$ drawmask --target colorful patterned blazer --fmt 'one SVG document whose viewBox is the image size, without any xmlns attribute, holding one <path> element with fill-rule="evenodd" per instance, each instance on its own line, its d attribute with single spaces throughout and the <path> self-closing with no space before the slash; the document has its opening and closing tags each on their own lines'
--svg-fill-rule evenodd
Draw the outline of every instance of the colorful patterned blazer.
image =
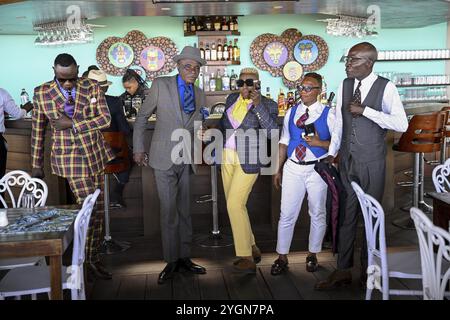
<svg viewBox="0 0 450 320">
<path fill-rule="evenodd" d="M 86 177 L 102 173 L 107 162 L 114 158 L 114 154 L 104 140 L 100 130 L 108 127 L 111 119 L 104 95 L 99 86 L 92 80 L 85 78 L 80 78 L 77 82 L 76 87 L 75 102 L 73 118 L 73 127 L 65 130 L 57 130 L 51 128 L 52 145 L 51 150 L 51 163 L 52 173 L 62 177 Z M 45 128 L 50 119 L 59 117 L 58 112 L 64 113 L 65 98 L 58 87 L 57 81 L 53 80 L 35 88 L 33 100 L 34 106 L 32 121 L 31 148 L 33 168 L 43 168 L 44 143 Z"/>
</svg>

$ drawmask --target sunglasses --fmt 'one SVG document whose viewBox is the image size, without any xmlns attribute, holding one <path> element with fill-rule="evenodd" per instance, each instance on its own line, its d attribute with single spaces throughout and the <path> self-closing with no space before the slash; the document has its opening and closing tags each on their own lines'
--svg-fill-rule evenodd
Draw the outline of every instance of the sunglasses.
<svg viewBox="0 0 450 320">
<path fill-rule="evenodd" d="M 68 81 L 69 82 L 71 82 L 72 83 L 77 81 L 78 79 L 78 77 L 74 78 L 66 79 L 61 79 L 57 78 L 58 81 L 61 85 Z"/>
<path fill-rule="evenodd" d="M 244 86 L 244 82 L 248 87 L 253 87 L 254 85 L 254 79 L 247 79 L 245 80 L 240 79 L 236 80 L 237 87 L 242 87 Z"/>
<path fill-rule="evenodd" d="M 307 86 L 303 86 L 301 85 L 297 87 L 297 90 L 300 92 L 304 91 L 308 93 L 315 89 L 319 89 L 322 87 L 314 86 L 315 87 Z"/>
</svg>

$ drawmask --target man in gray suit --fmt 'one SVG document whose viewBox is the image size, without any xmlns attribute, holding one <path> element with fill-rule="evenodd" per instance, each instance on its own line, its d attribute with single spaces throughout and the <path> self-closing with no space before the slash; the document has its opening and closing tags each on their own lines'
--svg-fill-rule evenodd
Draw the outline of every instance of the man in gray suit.
<svg viewBox="0 0 450 320">
<path fill-rule="evenodd" d="M 201 58 L 199 49 L 194 47 L 186 46 L 179 55 L 174 56 L 179 74 L 173 76 L 156 78 L 153 82 L 148 95 L 140 109 L 135 121 L 133 138 L 134 160 L 139 165 L 146 165 L 144 142 L 144 132 L 148 119 L 156 109 L 157 119 L 149 153 L 149 164 L 154 170 L 160 205 L 161 229 L 164 260 L 168 263 L 159 276 L 158 281 L 159 285 L 173 277 L 174 272 L 181 268 L 197 274 L 205 274 L 206 269 L 190 261 L 190 247 L 192 240 L 192 227 L 190 211 L 189 187 L 190 183 L 190 169 L 196 172 L 191 153 L 192 149 L 183 138 L 182 143 L 182 150 L 173 153 L 179 146 L 181 142 L 171 141 L 172 133 L 178 129 L 186 129 L 190 134 L 190 142 L 193 143 L 194 121 L 202 121 L 200 109 L 205 106 L 205 96 L 202 90 L 193 85 L 199 74 L 200 67 L 206 64 L 205 60 Z"/>
<path fill-rule="evenodd" d="M 367 41 L 356 45 L 351 48 L 345 60 L 345 67 L 348 78 L 344 80 L 338 91 L 336 111 L 337 118 L 342 120 L 342 132 L 341 145 L 339 153 L 339 171 L 347 196 L 345 204 L 345 214 L 343 223 L 339 228 L 337 269 L 325 280 L 317 283 L 314 289 L 321 290 L 327 290 L 351 283 L 352 279 L 351 269 L 353 265 L 354 244 L 356 236 L 358 216 L 361 216 L 358 199 L 351 186 L 352 181 L 358 182 L 362 189 L 380 202 L 383 196 L 385 180 L 386 150 L 385 138 L 387 130 L 393 130 L 399 132 L 406 132 L 408 125 L 406 115 L 396 87 L 390 80 L 375 75 L 372 70 L 377 57 L 377 49 Z M 361 285 L 365 285 L 367 277 L 367 244 L 364 236 L 361 251 L 361 273 L 360 277 Z"/>
</svg>

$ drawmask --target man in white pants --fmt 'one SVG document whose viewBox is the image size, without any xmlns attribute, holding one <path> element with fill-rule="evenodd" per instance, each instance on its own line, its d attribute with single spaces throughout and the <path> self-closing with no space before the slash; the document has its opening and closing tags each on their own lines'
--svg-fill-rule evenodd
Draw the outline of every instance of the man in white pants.
<svg viewBox="0 0 450 320">
<path fill-rule="evenodd" d="M 282 187 L 281 204 L 281 210 L 278 228 L 277 252 L 279 256 L 272 265 L 271 274 L 278 275 L 286 271 L 288 267 L 288 255 L 296 223 L 305 194 L 308 193 L 308 204 L 311 221 L 309 240 L 309 253 L 306 259 L 306 270 L 310 272 L 316 271 L 318 267 L 316 253 L 321 251 L 322 243 L 326 230 L 326 208 L 327 186 L 321 177 L 314 169 L 315 164 L 320 161 L 329 161 L 328 155 L 335 157 L 339 149 L 342 124 L 336 117 L 335 109 L 323 105 L 317 100 L 322 88 L 322 77 L 316 73 L 309 73 L 304 76 L 300 89 L 302 103 L 289 109 L 284 119 L 284 124 L 279 146 L 279 168 L 277 173 L 274 177 L 274 184 L 276 188 Z M 315 133 L 309 137 L 308 133 Z"/>
</svg>

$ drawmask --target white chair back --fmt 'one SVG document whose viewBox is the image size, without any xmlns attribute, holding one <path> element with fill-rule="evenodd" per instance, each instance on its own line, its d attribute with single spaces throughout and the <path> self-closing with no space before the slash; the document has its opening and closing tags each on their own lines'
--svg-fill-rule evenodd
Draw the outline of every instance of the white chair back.
<svg viewBox="0 0 450 320">
<path fill-rule="evenodd" d="M 13 208 L 21 207 L 25 207 L 29 208 L 34 207 L 45 206 L 48 194 L 48 188 L 46 184 L 43 180 L 37 178 L 33 178 L 26 172 L 19 170 L 15 170 L 7 173 L 0 180 L 0 201 L 4 207 L 8 207 L 4 195 L 8 195 L 10 199 Z M 11 187 L 21 187 L 18 198 L 16 200 Z"/>
<path fill-rule="evenodd" d="M 450 268 L 443 266 L 443 263 L 450 261 L 450 233 L 439 227 L 434 225 L 430 219 L 418 208 L 412 207 L 410 210 L 411 217 L 414 221 L 419 241 L 422 270 L 423 294 L 424 300 L 443 300 L 446 288 L 449 283 L 450 272 Z M 434 248 L 437 249 L 436 253 Z"/>
<path fill-rule="evenodd" d="M 450 192 L 450 158 L 445 161 L 445 163 L 437 166 L 433 169 L 432 176 L 433 183 L 437 192 L 441 193 L 446 192 Z"/>
<path fill-rule="evenodd" d="M 381 268 L 381 291 L 384 299 L 387 300 L 389 297 L 389 285 L 388 268 L 386 244 L 385 233 L 385 222 L 384 211 L 378 201 L 370 195 L 366 194 L 356 182 L 351 182 L 352 187 L 356 194 L 361 208 L 364 220 L 365 232 L 367 242 L 368 258 L 368 269 L 375 269 L 371 267 L 375 265 Z M 366 292 L 366 299 L 370 299 L 371 290 Z"/>
<path fill-rule="evenodd" d="M 74 236 L 73 245 L 72 262 L 71 271 L 74 276 L 74 272 L 79 273 L 73 277 L 74 280 L 79 281 L 79 289 L 72 289 L 72 300 L 85 300 L 84 280 L 83 273 L 83 265 L 85 258 L 85 247 L 87 235 L 87 232 L 91 215 L 95 205 L 96 200 L 100 193 L 100 189 L 97 189 L 94 193 L 85 198 L 83 205 L 76 218 L 74 226 Z"/>
</svg>

